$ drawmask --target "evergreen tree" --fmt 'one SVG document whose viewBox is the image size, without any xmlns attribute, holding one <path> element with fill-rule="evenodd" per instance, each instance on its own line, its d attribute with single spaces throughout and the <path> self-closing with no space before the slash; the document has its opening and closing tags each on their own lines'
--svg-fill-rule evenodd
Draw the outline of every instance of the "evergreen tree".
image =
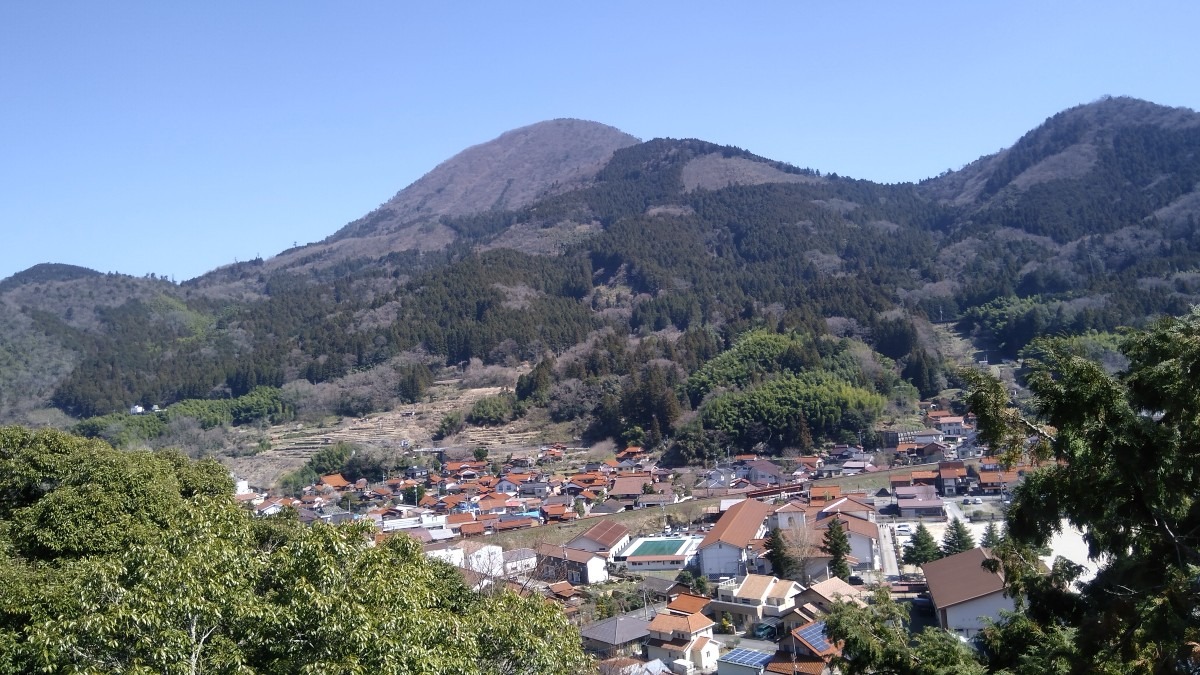
<svg viewBox="0 0 1200 675">
<path fill-rule="evenodd" d="M 941 550 L 943 556 L 948 556 L 971 550 L 976 546 L 974 538 L 964 524 L 957 518 L 952 518 L 942 541 Z"/>
<path fill-rule="evenodd" d="M 995 521 L 990 521 L 981 540 L 981 546 L 985 548 L 992 549 L 998 546 L 1001 542 L 1002 537 L 996 525 Z"/>
<path fill-rule="evenodd" d="M 771 563 L 775 575 L 783 579 L 797 579 L 801 569 L 798 561 L 789 549 L 789 545 L 780 528 L 776 527 L 771 530 L 765 543 L 768 559 Z"/>
<path fill-rule="evenodd" d="M 851 545 L 847 534 L 840 520 L 834 517 L 826 531 L 821 549 L 825 554 L 831 557 L 829 565 L 830 574 L 844 580 L 849 578 L 851 571 L 847 558 L 851 552 Z"/>
<path fill-rule="evenodd" d="M 911 540 L 905 547 L 903 553 L 903 563 L 910 565 L 919 566 L 942 557 L 942 553 L 936 541 L 924 524 L 920 522 Z"/>
</svg>

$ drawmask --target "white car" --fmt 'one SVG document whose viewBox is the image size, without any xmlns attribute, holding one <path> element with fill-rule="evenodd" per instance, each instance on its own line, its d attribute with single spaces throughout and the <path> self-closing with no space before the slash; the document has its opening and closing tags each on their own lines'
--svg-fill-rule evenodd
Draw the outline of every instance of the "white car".
<svg viewBox="0 0 1200 675">
<path fill-rule="evenodd" d="M 895 526 L 895 531 L 897 535 L 901 535 L 910 536 L 913 531 L 912 526 L 906 523 L 903 523 Z"/>
</svg>

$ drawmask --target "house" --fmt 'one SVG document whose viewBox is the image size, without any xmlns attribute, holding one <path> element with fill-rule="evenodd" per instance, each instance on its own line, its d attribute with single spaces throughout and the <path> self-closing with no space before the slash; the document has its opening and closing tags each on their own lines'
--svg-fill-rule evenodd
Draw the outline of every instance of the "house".
<svg viewBox="0 0 1200 675">
<path fill-rule="evenodd" d="M 504 576 L 509 578 L 522 575 L 533 572 L 537 566 L 537 555 L 536 551 L 530 548 L 517 548 L 515 549 L 507 550 L 502 553 Z"/>
<path fill-rule="evenodd" d="M 750 574 L 718 584 L 714 600 L 708 606 L 706 611 L 714 617 L 728 613 L 735 627 L 740 630 L 745 630 L 760 622 L 779 624 L 784 616 L 791 612 L 795 605 L 795 599 L 804 589 L 799 583 L 767 575 Z"/>
<path fill-rule="evenodd" d="M 618 553 L 629 544 L 631 539 L 630 532 L 627 527 L 613 520 L 607 519 L 601 519 L 595 525 L 568 542 L 568 546 L 601 555 L 608 562 L 613 562 Z"/>
<path fill-rule="evenodd" d="M 809 499 L 811 504 L 816 505 L 823 505 L 841 497 L 841 489 L 840 485 L 832 484 L 819 484 L 813 483 L 809 489 Z"/>
<path fill-rule="evenodd" d="M 946 444 L 941 442 L 932 442 L 918 448 L 917 453 L 920 461 L 927 462 L 953 461 L 958 459 L 958 451 Z"/>
<path fill-rule="evenodd" d="M 984 567 L 985 562 L 992 559 L 990 551 L 983 548 L 977 548 L 927 563 L 922 566 L 940 627 L 965 638 L 972 638 L 988 625 L 988 621 L 999 621 L 1002 611 L 1014 611 L 1013 599 L 1007 596 L 1004 580 L 1000 573 L 991 571 Z"/>
<path fill-rule="evenodd" d="M 321 476 L 319 480 L 319 484 L 339 491 L 347 489 L 350 485 L 349 481 L 343 477 L 340 473 Z"/>
<path fill-rule="evenodd" d="M 782 484 L 786 482 L 786 474 L 780 466 L 768 460 L 755 460 L 744 462 L 743 467 L 743 476 L 757 486 L 768 487 Z"/>
<path fill-rule="evenodd" d="M 647 659 L 661 659 L 665 664 L 682 659 L 692 664 L 697 670 L 708 671 L 715 669 L 721 646 L 712 639 L 714 622 L 703 614 L 680 615 L 663 613 L 655 616 L 648 625 L 649 637 L 645 644 L 644 654 Z"/>
<path fill-rule="evenodd" d="M 938 464 L 938 481 L 941 494 L 945 497 L 951 497 L 969 492 L 970 481 L 963 461 L 943 461 Z"/>
<path fill-rule="evenodd" d="M 553 492 L 549 482 L 532 480 L 520 484 L 518 487 L 518 494 L 523 497 L 545 498 L 550 496 Z"/>
<path fill-rule="evenodd" d="M 875 522 L 877 509 L 872 505 L 861 499 L 849 496 L 844 496 L 826 504 L 820 511 L 817 519 L 834 514 L 847 514 L 871 522 Z"/>
<path fill-rule="evenodd" d="M 637 508 L 644 508 L 669 505 L 679 502 L 678 496 L 674 491 L 671 485 L 663 483 L 664 484 L 654 484 L 650 493 L 639 495 L 636 499 L 636 504 Z"/>
<path fill-rule="evenodd" d="M 790 501 L 785 504 L 776 508 L 770 519 L 769 527 L 778 528 L 785 531 L 795 529 L 805 528 L 809 523 L 809 518 L 807 514 L 808 506 L 800 501 Z"/>
<path fill-rule="evenodd" d="M 605 581 L 609 578 L 605 558 L 592 552 L 565 546 L 543 543 L 537 548 L 537 575 L 544 580 L 557 581 L 566 580 L 575 585 L 598 583 Z"/>
<path fill-rule="evenodd" d="M 711 597 L 684 592 L 679 594 L 667 604 L 666 608 L 668 613 L 687 616 L 692 614 L 703 613 L 712 601 Z"/>
<path fill-rule="evenodd" d="M 945 518 L 944 502 L 937 496 L 935 488 L 929 485 L 914 485 L 906 487 L 899 487 L 895 489 L 896 502 L 902 518 L 911 518 L 932 517 Z"/>
<path fill-rule="evenodd" d="M 963 417 L 947 415 L 939 418 L 934 421 L 933 426 L 945 435 L 962 436 L 966 430 Z"/>
<path fill-rule="evenodd" d="M 981 491 L 985 494 L 998 495 L 1010 490 L 1023 478 L 1017 471 L 980 471 L 978 475 L 978 481 Z"/>
<path fill-rule="evenodd" d="M 603 658 L 625 655 L 641 654 L 642 644 L 649 636 L 648 626 L 651 620 L 626 614 L 612 617 L 589 625 L 582 628 L 581 635 L 584 649 Z"/>
<path fill-rule="evenodd" d="M 840 654 L 840 650 L 826 638 L 824 621 L 819 620 L 807 623 L 792 630 L 787 638 L 780 642 L 780 647 L 792 656 L 788 659 L 779 659 L 792 670 L 771 670 L 775 672 L 810 673 L 816 675 L 826 675 L 831 672 L 830 664 L 833 658 Z"/>
<path fill-rule="evenodd" d="M 695 487 L 696 490 L 724 490 L 729 488 L 732 484 L 736 477 L 735 472 L 729 468 L 715 468 L 702 473 Z"/>
<path fill-rule="evenodd" d="M 669 603 L 687 591 L 687 587 L 671 579 L 646 575 L 638 584 L 638 589 L 650 600 L 654 602 L 665 601 Z"/>
<path fill-rule="evenodd" d="M 635 503 L 647 490 L 653 488 L 652 478 L 648 474 L 618 476 L 614 481 L 608 493 L 609 497 L 624 502 Z"/>
<path fill-rule="evenodd" d="M 649 662 L 629 657 L 616 657 L 600 661 L 597 665 L 600 673 L 607 675 L 671 675 L 671 671 L 668 665 L 657 659 Z"/>
<path fill-rule="evenodd" d="M 842 464 L 841 476 L 852 476 L 867 472 L 875 472 L 877 469 L 872 462 L 865 460 L 852 460 L 846 461 Z"/>
<path fill-rule="evenodd" d="M 771 506 L 753 499 L 744 499 L 728 509 L 700 543 L 699 549 L 701 573 L 710 578 L 745 574 L 747 561 L 752 557 L 747 547 L 752 539 L 759 539 L 766 533 L 765 522 L 774 510 Z"/>
<path fill-rule="evenodd" d="M 879 569 L 879 533 L 877 524 L 852 515 L 836 514 L 818 520 L 815 527 L 820 531 L 817 535 L 822 538 L 832 521 L 836 519 L 840 521 L 851 545 L 851 554 L 860 561 L 856 568 Z"/>
<path fill-rule="evenodd" d="M 802 456 L 795 459 L 796 463 L 805 470 L 811 473 L 821 469 L 824 465 L 824 460 L 820 456 L 813 455 L 809 456 Z"/>
</svg>

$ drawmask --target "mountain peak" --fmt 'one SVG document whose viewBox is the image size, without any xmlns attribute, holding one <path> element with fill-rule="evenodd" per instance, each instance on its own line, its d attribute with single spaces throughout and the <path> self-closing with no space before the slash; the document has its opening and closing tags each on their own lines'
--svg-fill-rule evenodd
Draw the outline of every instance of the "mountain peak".
<svg viewBox="0 0 1200 675">
<path fill-rule="evenodd" d="M 336 232 L 329 240 L 385 234 L 416 224 L 428 224 L 440 217 L 519 208 L 552 192 L 579 186 L 594 177 L 616 150 L 638 143 L 639 139 L 610 126 L 590 121 L 564 118 L 543 121 L 506 132 L 494 139 L 468 148 L 442 163 L 371 213 Z"/>
</svg>

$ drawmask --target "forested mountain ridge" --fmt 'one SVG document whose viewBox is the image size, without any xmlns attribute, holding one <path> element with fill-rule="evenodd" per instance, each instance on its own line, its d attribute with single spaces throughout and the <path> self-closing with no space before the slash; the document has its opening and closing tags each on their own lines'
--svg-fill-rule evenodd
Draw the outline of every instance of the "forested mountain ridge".
<svg viewBox="0 0 1200 675">
<path fill-rule="evenodd" d="M 555 380 L 643 376 L 640 364 L 663 358 L 682 370 L 655 383 L 681 387 L 685 377 L 751 327 L 851 339 L 874 350 L 924 393 L 938 386 L 939 358 L 923 322 L 959 320 L 1011 356 L 1037 332 L 1107 330 L 1163 313 L 1180 314 L 1200 299 L 1200 192 L 1200 115 L 1129 99 L 1107 99 L 1056 114 L 1008 150 L 920 184 L 881 185 L 792 166 L 703 141 L 658 139 L 643 143 L 604 125 L 566 120 L 531 126 L 464 153 L 323 242 L 214 271 L 184 284 L 114 275 L 25 272 L 1 283 L 0 416 L 15 420 L 45 401 L 80 417 L 189 398 L 226 397 L 297 381 L 322 383 L 383 367 L 394 369 L 482 360 L 486 363 L 537 362 L 546 354 L 583 353 L 581 372 L 559 360 Z M 613 355 L 608 366 L 586 360 L 617 347 L 610 336 L 657 334 L 663 343 L 623 364 Z M 346 411 L 371 410 L 379 401 L 348 401 Z M 601 387 L 584 396 L 593 410 L 604 397 Z M 51 358 L 57 367 L 32 375 L 40 358 Z M 526 160 L 540 168 L 522 174 Z"/>
</svg>

